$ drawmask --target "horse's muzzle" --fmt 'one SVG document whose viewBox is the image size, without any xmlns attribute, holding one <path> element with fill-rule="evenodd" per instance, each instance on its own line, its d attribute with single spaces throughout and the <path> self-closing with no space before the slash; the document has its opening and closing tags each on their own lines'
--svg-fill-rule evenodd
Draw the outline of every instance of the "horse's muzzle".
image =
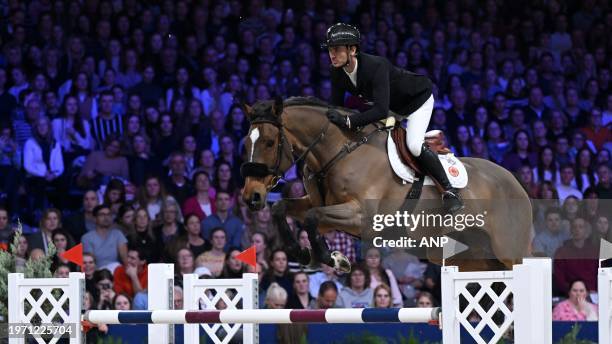
<svg viewBox="0 0 612 344">
<path fill-rule="evenodd" d="M 257 211 L 262 210 L 265 206 L 265 197 L 258 192 L 255 191 L 250 195 L 249 199 L 245 200 L 249 209 L 252 211 Z"/>
</svg>

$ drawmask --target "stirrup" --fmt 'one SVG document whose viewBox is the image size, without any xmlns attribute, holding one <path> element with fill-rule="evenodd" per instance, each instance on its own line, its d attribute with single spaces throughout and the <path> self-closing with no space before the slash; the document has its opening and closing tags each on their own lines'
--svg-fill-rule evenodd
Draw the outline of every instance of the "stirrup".
<svg viewBox="0 0 612 344">
<path fill-rule="evenodd" d="M 447 212 L 452 213 L 462 210 L 465 208 L 463 201 L 460 196 L 458 192 L 454 189 L 450 189 L 445 191 L 442 195 L 443 204 Z"/>
</svg>

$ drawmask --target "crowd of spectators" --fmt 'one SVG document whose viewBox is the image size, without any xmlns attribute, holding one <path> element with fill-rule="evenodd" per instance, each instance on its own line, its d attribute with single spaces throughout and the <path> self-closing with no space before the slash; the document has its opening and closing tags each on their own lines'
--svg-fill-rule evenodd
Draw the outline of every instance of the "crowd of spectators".
<svg viewBox="0 0 612 344">
<path fill-rule="evenodd" d="M 284 251 L 271 220 L 270 208 L 251 213 L 239 197 L 243 181 L 239 172 L 248 124 L 242 104 L 288 96 L 315 96 L 327 102 L 331 94 L 329 56 L 320 46 L 328 27 L 338 21 L 353 23 L 362 33 L 360 51 L 385 56 L 397 66 L 429 76 L 434 82 L 435 107 L 429 128 L 444 130 L 455 155 L 489 159 L 514 172 L 534 201 L 534 251 L 555 258 L 555 286 L 557 294 L 570 297 L 555 313 L 560 318 L 593 318 L 584 296 L 594 292 L 599 238 L 612 239 L 610 227 L 611 166 L 612 81 L 612 9 L 608 1 L 426 1 L 308 0 L 297 3 L 282 0 L 140 1 L 135 0 L 31 1 L 4 0 L 0 8 L 0 244 L 6 249 L 18 218 L 28 236 L 20 239 L 17 255 L 20 262 L 44 255 L 52 241 L 58 250 L 53 267 L 56 277 L 79 269 L 58 255 L 81 241 L 85 247 L 84 271 L 87 278 L 87 307 L 102 309 L 146 309 L 147 263 L 167 262 L 176 264 L 175 302 L 182 303 L 181 275 L 195 272 L 203 278 L 238 277 L 246 270 L 259 273 L 263 308 L 388 307 L 406 305 L 431 306 L 439 301 L 439 268 L 404 252 L 389 252 L 373 249 L 362 252 L 359 241 L 339 231 L 325 235 L 331 248 L 343 251 L 355 264 L 350 274 L 341 277 L 328 267 L 304 271 L 293 262 L 292 252 Z M 298 171 L 292 168 L 279 192 L 284 197 L 299 197 L 305 193 Z M 234 257 L 252 244 L 257 247 L 257 268 L 246 267 Z M 302 247 L 309 245 L 307 236 L 296 219 L 287 219 Z M 363 108 L 359 98 L 347 96 L 346 106 Z"/>
</svg>

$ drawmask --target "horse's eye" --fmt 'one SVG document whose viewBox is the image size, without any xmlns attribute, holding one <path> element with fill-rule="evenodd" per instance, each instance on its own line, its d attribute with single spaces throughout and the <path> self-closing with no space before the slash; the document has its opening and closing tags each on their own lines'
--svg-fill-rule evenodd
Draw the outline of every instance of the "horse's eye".
<svg viewBox="0 0 612 344">
<path fill-rule="evenodd" d="M 265 144 L 266 144 L 266 147 L 270 148 L 274 146 L 274 140 L 267 140 Z"/>
</svg>

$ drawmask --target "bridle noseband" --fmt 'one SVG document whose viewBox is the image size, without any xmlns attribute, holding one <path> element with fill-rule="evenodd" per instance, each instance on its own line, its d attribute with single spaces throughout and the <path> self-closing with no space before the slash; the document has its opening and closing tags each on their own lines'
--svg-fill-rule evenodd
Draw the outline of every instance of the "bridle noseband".
<svg viewBox="0 0 612 344">
<path fill-rule="evenodd" d="M 286 150 L 285 143 L 290 147 L 290 155 L 292 164 L 296 164 L 303 160 L 307 155 L 325 136 L 330 124 L 328 120 L 317 137 L 296 160 L 294 159 L 293 148 L 288 142 L 284 133 L 284 127 L 280 121 L 266 118 L 257 118 L 251 121 L 251 125 L 262 124 L 270 124 L 274 126 L 278 129 L 278 136 L 277 155 L 274 167 L 271 168 L 264 163 L 254 162 L 246 162 L 241 165 L 241 173 L 244 178 L 249 177 L 257 177 L 262 178 L 272 175 L 273 177 L 272 181 L 266 186 L 267 190 L 273 189 L 279 182 L 282 179 L 284 172 L 280 170 L 283 154 Z"/>
</svg>

